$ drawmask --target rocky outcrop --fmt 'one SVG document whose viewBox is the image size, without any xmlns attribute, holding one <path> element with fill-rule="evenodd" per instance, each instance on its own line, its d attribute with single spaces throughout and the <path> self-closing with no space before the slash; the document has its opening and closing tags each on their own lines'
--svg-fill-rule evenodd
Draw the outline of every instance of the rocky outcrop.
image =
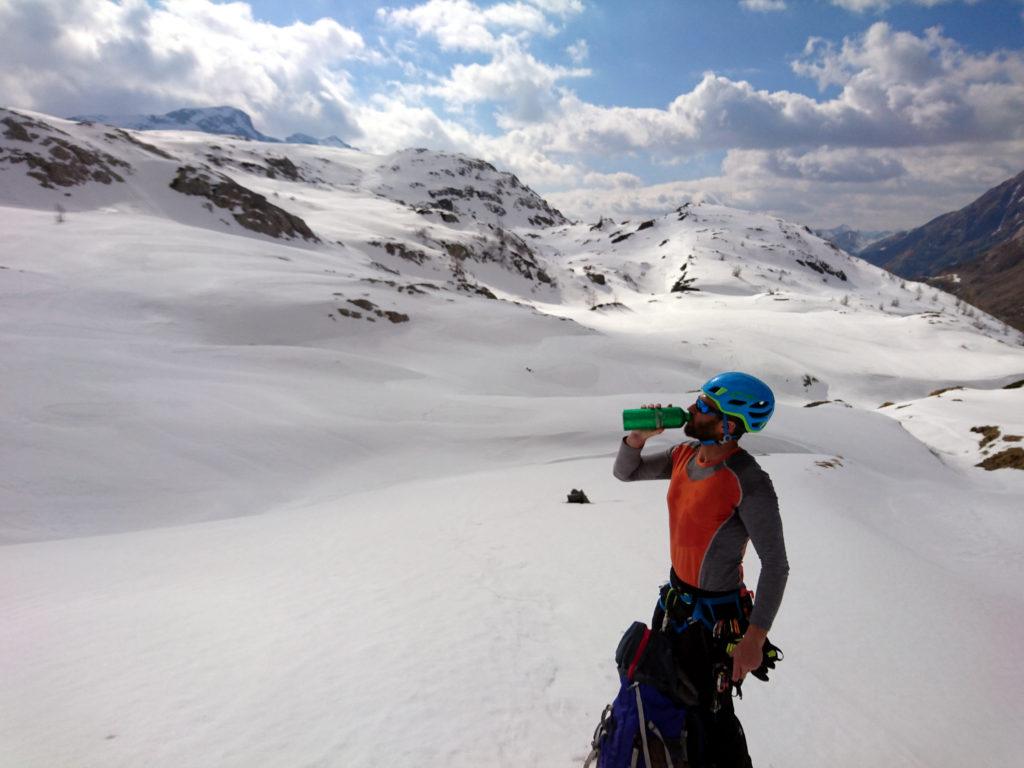
<svg viewBox="0 0 1024 768">
<path fill-rule="evenodd" d="M 176 178 L 170 184 L 171 188 L 182 194 L 206 198 L 213 206 L 230 211 L 234 219 L 242 226 L 258 233 L 281 239 L 301 238 L 306 241 L 319 242 L 317 237 L 302 219 L 269 202 L 264 196 L 242 186 L 223 174 L 209 172 L 190 166 L 178 167 Z"/>
<path fill-rule="evenodd" d="M 14 165 L 25 164 L 28 168 L 26 175 L 38 181 L 42 187 L 52 189 L 78 186 L 93 182 L 107 185 L 125 182 L 121 174 L 132 171 L 130 164 L 108 153 L 72 142 L 70 135 L 54 127 L 9 110 L 2 110 L 3 117 L 0 121 L 4 128 L 3 136 L 12 142 L 0 147 L 0 162 Z"/>
<path fill-rule="evenodd" d="M 411 206 L 422 213 L 432 211 L 458 217 L 464 222 L 468 217 L 484 223 L 516 227 L 525 225 L 541 228 L 567 224 L 568 220 L 556 209 L 512 174 L 500 171 L 487 161 L 419 148 L 394 153 L 374 171 L 380 182 L 374 191 L 386 198 Z"/>
</svg>

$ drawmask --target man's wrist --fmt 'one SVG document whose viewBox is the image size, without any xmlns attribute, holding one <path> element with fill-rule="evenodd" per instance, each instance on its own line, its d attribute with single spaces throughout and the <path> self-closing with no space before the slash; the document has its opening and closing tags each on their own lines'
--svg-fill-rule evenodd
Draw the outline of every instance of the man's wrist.
<svg viewBox="0 0 1024 768">
<path fill-rule="evenodd" d="M 630 447 L 636 449 L 642 449 L 646 441 L 644 439 L 637 437 L 632 433 L 625 437 L 625 443 Z"/>
<path fill-rule="evenodd" d="M 768 630 L 758 625 L 750 624 L 743 636 L 753 638 L 753 640 L 762 642 L 766 639 Z"/>
</svg>

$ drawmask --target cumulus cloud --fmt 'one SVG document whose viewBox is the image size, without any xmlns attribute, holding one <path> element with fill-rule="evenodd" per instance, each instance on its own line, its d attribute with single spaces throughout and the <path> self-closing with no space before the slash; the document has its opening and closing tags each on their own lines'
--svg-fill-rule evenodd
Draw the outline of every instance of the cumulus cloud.
<svg viewBox="0 0 1024 768">
<path fill-rule="evenodd" d="M 584 63 L 587 59 L 589 55 L 589 48 L 586 39 L 580 39 L 568 46 L 566 50 L 574 64 L 578 65 Z"/>
<path fill-rule="evenodd" d="M 565 17 L 577 14 L 584 10 L 584 3 L 580 0 L 527 0 L 533 5 L 549 13 Z"/>
<path fill-rule="evenodd" d="M 379 95 L 370 100 L 369 104 L 357 107 L 355 115 L 360 131 L 356 141 L 361 148 L 373 153 L 386 153 L 409 147 L 425 147 L 445 151 L 474 153 L 479 147 L 477 136 L 458 123 L 444 120 L 431 110 L 425 107 L 407 104 L 402 100 Z"/>
<path fill-rule="evenodd" d="M 741 0 L 740 5 L 749 10 L 765 12 L 769 12 L 786 10 L 787 6 L 784 0 Z"/>
<path fill-rule="evenodd" d="M 897 154 L 887 150 L 815 150 L 805 155 L 745 150 L 729 151 L 718 176 L 622 189 L 596 183 L 546 195 L 565 214 L 586 219 L 597 215 L 634 216 L 657 214 L 688 200 L 703 200 L 751 210 L 758 210 L 818 227 L 829 227 L 844 223 L 862 229 L 897 229 L 918 226 L 943 213 L 963 207 L 987 189 L 1020 172 L 1019 159 L 1024 156 L 1024 140 L 979 145 L 969 144 L 903 149 Z M 858 175 L 851 167 L 857 159 L 879 170 Z M 797 164 L 799 172 L 777 173 L 775 165 Z M 838 160 L 830 157 L 831 152 L 839 152 Z"/>
<path fill-rule="evenodd" d="M 587 173 L 582 180 L 584 186 L 592 188 L 631 189 L 635 189 L 640 188 L 643 184 L 642 179 L 634 174 L 622 172 L 617 172 L 613 173 Z"/>
<path fill-rule="evenodd" d="M 957 2 L 964 2 L 971 5 L 975 4 L 980 0 L 830 0 L 833 5 L 857 12 L 877 11 L 886 10 L 894 5 L 903 4 L 912 4 L 927 7 L 932 7 Z"/>
<path fill-rule="evenodd" d="M 443 50 L 496 51 L 501 44 L 501 35 L 494 32 L 498 30 L 513 33 L 552 35 L 558 30 L 549 22 L 543 8 L 521 2 L 501 3 L 483 8 L 467 0 L 431 0 L 412 8 L 384 8 L 377 11 L 378 17 L 396 26 L 412 28 L 418 36 L 430 36 L 436 39 Z"/>
<path fill-rule="evenodd" d="M 349 60 L 372 57 L 360 34 L 329 19 L 280 27 L 255 20 L 246 3 L 217 4 L 208 0 L 168 0 L 156 9 L 142 0 L 6 0 L 0 3 L 0 28 L 4 29 L 5 44 L 0 49 L 0 96 L 4 103 L 60 114 L 162 111 L 183 106 L 233 105 L 249 111 L 266 130 L 328 130 L 345 134 L 353 130 L 350 80 L 344 66 Z M 284 113 L 292 117 L 286 127 L 274 118 Z"/>
<path fill-rule="evenodd" d="M 502 105 L 502 111 L 499 122 L 506 125 L 537 121 L 545 118 L 557 105 L 556 84 L 561 79 L 590 75 L 588 69 L 573 69 L 543 64 L 511 38 L 503 39 L 492 60 L 485 64 L 459 64 L 453 67 L 449 76 L 436 85 L 424 89 L 426 93 L 436 96 L 457 107 L 478 102 L 492 102 Z"/>
<path fill-rule="evenodd" d="M 906 169 L 895 150 L 878 151 L 857 149 L 835 149 L 823 147 L 806 152 L 789 149 L 765 151 L 761 150 L 733 150 L 728 153 L 722 167 L 724 174 L 737 179 L 769 176 L 810 181 L 860 183 L 884 181 L 897 178 L 906 174 Z"/>
<path fill-rule="evenodd" d="M 693 89 L 676 97 L 665 109 L 601 107 L 582 101 L 570 93 L 562 94 L 556 115 L 544 123 L 514 127 L 507 136 L 508 140 L 569 155 L 599 154 L 606 157 L 638 151 L 663 160 L 714 150 L 803 148 L 899 148 L 974 141 L 989 142 L 1024 138 L 1024 53 L 1015 50 L 973 55 L 935 28 L 921 35 L 894 31 L 885 23 L 875 23 L 861 36 L 844 40 L 840 46 L 818 39 L 811 40 L 803 56 L 793 64 L 794 70 L 823 84 L 841 86 L 838 96 L 822 101 L 794 92 L 758 90 L 748 83 L 707 72 Z"/>
</svg>

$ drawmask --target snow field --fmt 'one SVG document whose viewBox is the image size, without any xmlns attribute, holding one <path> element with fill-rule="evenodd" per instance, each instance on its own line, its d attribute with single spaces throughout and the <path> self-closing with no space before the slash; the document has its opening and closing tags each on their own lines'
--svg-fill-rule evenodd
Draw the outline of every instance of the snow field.
<svg viewBox="0 0 1024 768">
<path fill-rule="evenodd" d="M 752 679 L 739 709 L 757 765 L 955 766 L 1012 764 L 1022 673 L 1011 663 L 1023 625 L 1021 472 L 981 470 L 978 425 L 1000 426 L 999 449 L 1024 432 L 1024 391 L 999 388 L 1024 377 L 1024 352 L 986 316 L 962 317 L 947 295 L 922 294 L 770 217 L 696 205 L 684 221 L 671 213 L 617 244 L 584 223 L 522 233 L 554 276 L 556 286 L 535 285 L 503 265 L 462 261 L 473 277 L 507 302 L 452 291 L 450 263 L 438 257 L 419 266 L 367 243 L 392 239 L 439 253 L 440 239 L 469 242 L 486 230 L 485 218 L 445 227 L 380 194 L 407 195 L 459 163 L 445 157 L 412 169 L 346 150 L 272 146 L 322 178 L 299 184 L 232 169 L 230 175 L 307 220 L 325 243 L 281 243 L 257 236 L 167 189 L 169 162 L 120 145 L 136 169 L 123 186 L 75 188 L 72 198 L 3 176 L 0 217 L 0 451 L 0 766 L 569 765 L 581 763 L 599 713 L 615 692 L 614 647 L 631 620 L 648 619 L 667 566 L 666 483 L 621 484 L 610 476 L 622 409 L 648 402 L 687 404 L 702 381 L 722 369 L 750 369 L 773 384 L 781 403 L 768 432 L 743 439 L 772 477 L 780 497 L 793 575 L 771 638 L 788 654 L 768 686 Z M 185 163 L 219 151 L 239 162 L 262 161 L 263 146 L 181 133 L 143 136 Z M 338 315 L 355 299 L 410 316 L 407 324 Z M 688 253 L 699 293 L 668 293 Z M 847 282 L 794 264 L 796 256 L 845 270 Z M 76 136 L 102 142 L 102 130 L 54 121 Z M 564 504 L 573 487 L 584 488 L 594 505 Z M 436 287 L 414 295 L 396 287 L 425 280 Z M 66 223 L 54 225 L 53 200 L 66 201 Z M 592 304 L 619 300 L 628 310 L 591 311 Z M 608 276 L 604 287 L 583 276 L 585 265 Z M 757 560 L 750 553 L 747 583 L 756 584 Z"/>
</svg>

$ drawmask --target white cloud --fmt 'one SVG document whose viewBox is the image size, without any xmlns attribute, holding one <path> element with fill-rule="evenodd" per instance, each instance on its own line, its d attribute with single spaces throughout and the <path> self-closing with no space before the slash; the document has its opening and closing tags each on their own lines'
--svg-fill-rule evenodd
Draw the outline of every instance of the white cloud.
<svg viewBox="0 0 1024 768">
<path fill-rule="evenodd" d="M 478 145 L 477 138 L 461 124 L 441 119 L 431 110 L 425 107 L 410 105 L 400 99 L 377 96 L 367 105 L 357 107 L 355 118 L 362 132 L 353 140 L 360 148 L 373 153 L 386 153 L 405 148 L 423 146 L 439 150 L 474 153 Z"/>
<path fill-rule="evenodd" d="M 644 185 L 641 178 L 633 174 L 623 172 L 607 173 L 592 173 L 585 174 L 582 180 L 583 185 L 587 187 L 594 188 L 629 189 L 638 189 Z"/>
<path fill-rule="evenodd" d="M 496 35 L 494 29 L 510 33 L 553 35 L 557 30 L 548 20 L 543 10 L 523 2 L 501 3 L 483 8 L 467 0 L 431 0 L 412 8 L 384 8 L 377 11 L 378 17 L 394 25 L 413 28 L 418 36 L 433 36 L 444 50 L 496 51 L 501 45 L 501 35 Z"/>
<path fill-rule="evenodd" d="M 549 13 L 555 14 L 564 17 L 580 13 L 584 10 L 584 3 L 580 0 L 526 0 L 533 5 Z"/>
<path fill-rule="evenodd" d="M 501 118 L 506 125 L 537 121 L 546 118 L 557 106 L 556 83 L 564 78 L 589 76 L 590 70 L 545 65 L 528 52 L 523 50 L 515 39 L 504 37 L 489 64 L 459 64 L 452 68 L 450 75 L 438 84 L 424 88 L 424 92 L 441 98 L 455 107 L 482 102 L 494 102 L 503 106 Z"/>
<path fill-rule="evenodd" d="M 778 177 L 770 173 L 734 175 L 730 169 L 717 176 L 630 188 L 619 188 L 598 184 L 578 187 L 568 191 L 547 193 L 546 198 L 569 216 L 590 219 L 601 215 L 624 216 L 646 216 L 662 213 L 688 200 L 704 200 L 749 210 L 762 211 L 817 227 L 829 227 L 844 223 L 862 229 L 897 229 L 918 226 L 943 213 L 963 207 L 987 189 L 1020 172 L 1007 157 L 1024 157 L 1024 141 L 983 147 L 961 147 L 940 151 L 911 151 L 902 158 L 908 172 L 904 176 L 884 181 L 849 182 L 838 186 L 832 182 Z M 741 158 L 734 158 L 727 165 L 741 165 Z"/>
<path fill-rule="evenodd" d="M 247 110 L 263 130 L 326 130 L 344 133 L 352 128 L 351 85 L 343 64 L 351 59 L 372 57 L 359 34 L 329 19 L 280 27 L 255 20 L 247 3 L 218 4 L 207 0 L 169 0 L 155 9 L 142 0 L 47 0 L 6 0 L 0 3 L 0 24 L 6 43 L 0 48 L 0 102 L 59 114 L 158 111 L 185 106 L 232 105 Z M 286 114 L 290 116 L 287 127 L 274 118 Z"/>
<path fill-rule="evenodd" d="M 916 5 L 927 7 L 932 7 L 957 2 L 964 2 L 971 5 L 976 4 L 980 0 L 830 0 L 833 5 L 857 12 L 877 11 L 886 10 L 894 5 L 910 3 Z"/>
<path fill-rule="evenodd" d="M 786 10 L 787 6 L 784 0 L 741 0 L 740 5 L 749 10 L 764 12 L 769 12 Z"/>
<path fill-rule="evenodd" d="M 585 62 L 589 56 L 589 47 L 586 39 L 579 39 L 566 48 L 567 53 L 574 64 L 579 65 Z"/>
<path fill-rule="evenodd" d="M 859 38 L 844 40 L 840 48 L 820 40 L 811 42 L 804 57 L 793 64 L 796 72 L 842 88 L 836 97 L 821 102 L 797 92 L 757 90 L 749 83 L 707 73 L 694 89 L 677 97 L 665 109 L 601 107 L 583 102 L 571 94 L 563 94 L 549 122 L 514 127 L 508 138 L 552 152 L 581 156 L 640 152 L 656 158 L 686 157 L 711 150 L 804 148 L 889 147 L 935 146 L 953 142 L 1013 140 L 1024 137 L 1024 53 L 1018 50 L 973 55 L 934 28 L 921 36 L 892 31 L 886 23 L 876 23 Z"/>
<path fill-rule="evenodd" d="M 768 176 L 809 181 L 859 183 L 886 181 L 904 176 L 907 172 L 897 150 L 834 149 L 826 147 L 804 152 L 791 149 L 769 150 L 733 150 L 728 153 L 722 165 L 724 175 L 735 178 L 756 178 Z"/>
</svg>

